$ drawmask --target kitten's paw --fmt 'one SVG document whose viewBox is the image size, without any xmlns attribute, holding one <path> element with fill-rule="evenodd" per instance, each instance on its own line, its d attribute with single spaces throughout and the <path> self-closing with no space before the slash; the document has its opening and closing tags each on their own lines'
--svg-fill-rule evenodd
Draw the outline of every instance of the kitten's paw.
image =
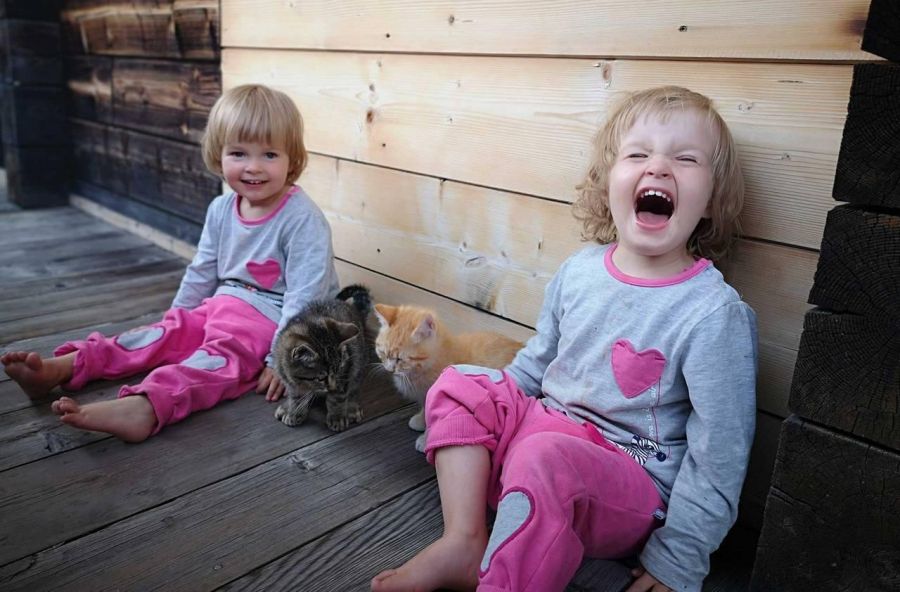
<svg viewBox="0 0 900 592">
<path fill-rule="evenodd" d="M 418 452 L 424 453 L 427 443 L 426 439 L 427 433 L 421 433 L 417 438 L 415 442 L 415 447 Z"/>
<path fill-rule="evenodd" d="M 424 415 L 424 409 L 420 409 L 419 412 L 414 415 L 409 419 L 408 423 L 408 427 L 413 430 L 421 432 L 425 431 L 426 427 Z"/>
<path fill-rule="evenodd" d="M 290 427 L 294 427 L 303 423 L 306 417 L 305 414 L 291 414 L 285 404 L 281 404 L 276 409 L 275 414 L 275 418 Z"/>
<path fill-rule="evenodd" d="M 351 423 L 350 417 L 346 414 L 328 413 L 326 416 L 326 424 L 329 429 L 336 432 L 343 431 L 349 427 Z"/>
<path fill-rule="evenodd" d="M 348 406 L 348 410 L 347 414 L 351 423 L 361 423 L 364 417 L 363 412 L 359 405 L 351 402 Z"/>
</svg>

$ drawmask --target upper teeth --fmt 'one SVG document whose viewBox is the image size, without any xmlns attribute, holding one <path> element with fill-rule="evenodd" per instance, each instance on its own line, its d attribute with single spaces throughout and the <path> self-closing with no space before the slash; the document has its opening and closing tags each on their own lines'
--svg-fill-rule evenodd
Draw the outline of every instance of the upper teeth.
<svg viewBox="0 0 900 592">
<path fill-rule="evenodd" d="M 638 197 L 643 197 L 654 196 L 661 197 L 665 199 L 669 202 L 673 200 L 666 194 L 660 191 L 650 189 L 652 190 L 647 190 L 641 193 Z"/>
</svg>

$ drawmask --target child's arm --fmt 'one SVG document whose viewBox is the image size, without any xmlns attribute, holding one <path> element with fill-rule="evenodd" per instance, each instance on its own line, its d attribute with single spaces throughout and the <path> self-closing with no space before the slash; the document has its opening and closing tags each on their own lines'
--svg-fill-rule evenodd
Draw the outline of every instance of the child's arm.
<svg viewBox="0 0 900 592">
<path fill-rule="evenodd" d="M 560 290 L 562 267 L 546 287 L 544 299 L 536 327 L 536 334 L 529 339 L 524 348 L 519 351 L 512 362 L 504 369 L 514 377 L 519 388 L 527 395 L 536 397 L 542 394 L 541 386 L 544 373 L 547 367 L 557 356 L 559 336 L 559 318 Z"/>
<path fill-rule="evenodd" d="M 219 230 L 221 218 L 221 198 L 217 198 L 209 206 L 195 257 L 187 268 L 173 302 L 172 307 L 192 309 L 200 305 L 203 299 L 212 296 L 218 285 L 217 261 L 218 257 Z"/>
<path fill-rule="evenodd" d="M 709 572 L 709 556 L 718 546 L 736 519 L 739 499 L 753 438 L 756 409 L 755 387 L 757 354 L 755 314 L 744 302 L 734 302 L 720 307 L 695 327 L 691 333 L 682 364 L 682 372 L 687 384 L 693 409 L 686 423 L 687 449 L 670 496 L 665 524 L 651 535 L 640 557 L 641 565 L 658 580 L 677 591 L 700 591 L 702 581 Z"/>
<path fill-rule="evenodd" d="M 286 287 L 280 321 L 272 343 L 273 349 L 279 333 L 291 318 L 297 314 L 301 308 L 314 299 L 334 297 L 338 290 L 338 280 L 334 266 L 331 230 L 323 214 L 316 208 L 303 217 L 300 222 L 292 227 L 285 244 L 285 261 L 284 276 Z M 266 358 L 267 366 L 273 367 L 271 352 Z"/>
</svg>

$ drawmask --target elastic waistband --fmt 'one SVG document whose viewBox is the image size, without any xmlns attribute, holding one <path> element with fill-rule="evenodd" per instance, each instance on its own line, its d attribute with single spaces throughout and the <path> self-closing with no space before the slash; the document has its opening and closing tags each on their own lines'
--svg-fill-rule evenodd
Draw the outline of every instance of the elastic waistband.
<svg viewBox="0 0 900 592">
<path fill-rule="evenodd" d="M 258 296 L 266 299 L 279 306 L 283 305 L 283 296 L 277 293 L 260 289 L 252 285 L 232 279 L 228 279 L 223 282 L 223 285 L 230 287 L 243 289 L 253 293 Z"/>
</svg>

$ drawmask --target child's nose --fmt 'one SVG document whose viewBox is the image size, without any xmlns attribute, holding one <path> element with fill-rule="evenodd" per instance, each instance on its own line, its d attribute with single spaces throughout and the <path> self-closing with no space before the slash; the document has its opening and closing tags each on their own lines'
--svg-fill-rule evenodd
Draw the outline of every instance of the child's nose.
<svg viewBox="0 0 900 592">
<path fill-rule="evenodd" d="M 647 165 L 646 174 L 649 176 L 659 178 L 668 178 L 671 174 L 671 169 L 668 162 L 665 158 L 660 156 L 651 158 Z"/>
</svg>

